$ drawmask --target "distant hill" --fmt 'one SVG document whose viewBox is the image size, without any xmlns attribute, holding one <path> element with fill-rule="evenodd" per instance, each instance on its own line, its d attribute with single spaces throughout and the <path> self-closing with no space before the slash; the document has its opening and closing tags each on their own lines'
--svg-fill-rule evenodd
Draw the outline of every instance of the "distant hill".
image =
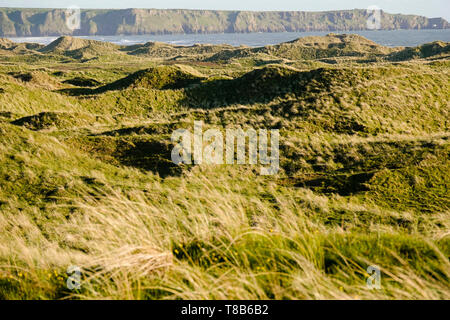
<svg viewBox="0 0 450 320">
<path fill-rule="evenodd" d="M 42 52 L 53 52 L 57 53 L 77 50 L 89 47 L 93 49 L 115 49 L 120 47 L 112 43 L 89 40 L 71 37 L 63 36 L 54 41 L 40 50 Z"/>
<path fill-rule="evenodd" d="M 38 50 L 44 47 L 43 45 L 32 43 L 15 43 L 9 40 L 10 39 L 0 38 L 0 54 L 7 52 L 12 53 L 10 52 L 17 53 L 29 53 L 29 52 L 34 50 Z"/>
<path fill-rule="evenodd" d="M 15 59 L 14 57 L 21 56 L 25 59 L 43 59 L 47 58 L 86 62 L 95 59 L 150 59 L 166 60 L 173 64 L 188 60 L 205 65 L 217 64 L 222 65 L 233 63 L 242 63 L 254 66 L 296 61 L 319 61 L 329 64 L 335 64 L 344 60 L 362 63 L 379 61 L 405 61 L 421 59 L 430 60 L 444 59 L 450 57 L 450 43 L 439 41 L 425 44 L 415 47 L 385 47 L 359 35 L 351 34 L 335 34 L 331 33 L 325 36 L 314 36 L 299 38 L 289 42 L 253 48 L 243 46 L 235 47 L 228 45 L 208 45 L 179 46 L 164 43 L 152 42 L 130 46 L 120 45 L 94 40 L 90 40 L 69 36 L 62 36 L 46 46 L 33 43 L 17 43 L 5 38 L 0 38 L 0 55 L 5 59 Z M 145 85 L 153 77 L 163 77 L 169 79 L 175 79 L 200 80 L 204 75 L 196 74 L 191 70 L 180 70 L 179 67 L 148 70 L 142 74 L 130 75 L 129 82 L 123 83 L 119 81 L 115 89 Z M 87 80 L 88 87 L 99 85 Z M 179 85 L 169 81 L 168 85 Z M 79 84 L 80 79 L 73 80 Z"/>
<path fill-rule="evenodd" d="M 424 44 L 420 46 L 407 48 L 399 52 L 395 52 L 390 56 L 390 60 L 397 61 L 402 61 L 414 59 L 418 59 L 434 57 L 434 58 L 445 57 L 447 58 L 450 57 L 450 44 L 445 42 L 439 41 L 435 41 L 435 42 Z"/>
<path fill-rule="evenodd" d="M 207 59 L 207 61 L 228 62 L 235 58 L 246 57 L 253 57 L 257 54 L 264 54 L 291 60 L 306 60 L 345 56 L 352 57 L 375 56 L 383 56 L 399 49 L 389 48 L 378 44 L 361 36 L 352 34 L 329 34 L 326 36 L 313 36 L 301 38 L 289 42 L 257 48 L 240 48 L 232 50 L 223 50 Z"/>
<path fill-rule="evenodd" d="M 151 34 L 169 34 L 228 33 L 270 32 L 335 31 L 367 30 L 368 11 L 359 9 L 339 11 L 321 12 L 304 12 L 300 11 L 282 12 L 220 11 L 196 10 L 165 10 L 143 9 L 105 10 L 82 10 L 81 19 L 81 29 L 73 31 L 66 26 L 66 11 L 62 9 L 44 9 L 0 8 L 0 36 L 6 37 L 35 36 L 86 35 L 128 35 Z M 427 18 L 422 16 L 382 13 L 382 29 L 386 30 L 399 29 L 444 29 L 449 28 L 449 23 L 443 18 Z"/>
<path fill-rule="evenodd" d="M 187 66 L 179 66 L 176 65 L 172 66 L 161 66 L 139 71 L 108 85 L 103 88 L 100 88 L 100 91 L 113 90 L 120 90 L 130 88 L 141 88 L 164 89 L 177 89 L 197 83 L 204 78 L 198 71 Z"/>
</svg>

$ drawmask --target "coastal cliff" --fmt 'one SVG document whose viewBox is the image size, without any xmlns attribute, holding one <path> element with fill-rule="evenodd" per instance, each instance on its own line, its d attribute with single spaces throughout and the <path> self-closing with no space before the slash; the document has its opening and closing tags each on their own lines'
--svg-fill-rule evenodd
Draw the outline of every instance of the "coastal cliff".
<svg viewBox="0 0 450 320">
<path fill-rule="evenodd" d="M 329 31 L 344 31 L 363 30 L 367 29 L 367 20 L 370 14 L 365 10 L 352 10 L 321 12 L 307 12 L 297 11 L 285 12 L 279 11 L 273 12 L 189 10 L 126 9 L 122 10 L 81 10 L 81 28 L 73 31 L 68 28 L 65 22 L 68 15 L 65 9 L 40 9 L 0 8 L 0 36 L 7 37 L 46 36 L 74 35 L 79 36 L 108 35 L 174 34 L 231 33 Z M 404 29 L 449 29 L 449 24 L 444 18 L 427 18 L 422 16 L 382 13 L 381 29 L 385 30 Z"/>
</svg>

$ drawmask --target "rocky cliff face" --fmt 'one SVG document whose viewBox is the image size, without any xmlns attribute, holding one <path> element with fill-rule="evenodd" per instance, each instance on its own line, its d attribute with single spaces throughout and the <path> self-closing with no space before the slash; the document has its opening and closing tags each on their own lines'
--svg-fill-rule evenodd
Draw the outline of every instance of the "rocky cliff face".
<svg viewBox="0 0 450 320">
<path fill-rule="evenodd" d="M 21 36 L 96 35 L 128 35 L 151 34 L 212 33 L 280 32 L 323 31 L 342 31 L 363 30 L 367 28 L 366 22 L 369 16 L 367 10 L 355 10 L 324 12 L 265 12 L 231 11 L 183 10 L 128 9 L 124 10 L 83 10 L 81 14 L 81 29 L 73 31 L 66 26 L 67 12 L 62 9 L 24 9 L 2 8 L 0 12 L 0 36 L 8 37 Z M 449 24 L 444 18 L 431 18 L 409 15 L 396 15 L 382 12 L 382 29 L 388 30 L 395 29 L 444 29 L 449 28 Z"/>
</svg>

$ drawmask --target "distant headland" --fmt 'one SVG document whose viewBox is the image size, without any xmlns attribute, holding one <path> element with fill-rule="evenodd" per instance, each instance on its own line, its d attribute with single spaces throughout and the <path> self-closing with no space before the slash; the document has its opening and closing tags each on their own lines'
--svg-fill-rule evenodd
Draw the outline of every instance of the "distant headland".
<svg viewBox="0 0 450 320">
<path fill-rule="evenodd" d="M 366 10 L 361 9 L 323 12 L 285 11 L 269 11 L 265 12 L 247 11 L 180 10 L 176 9 L 165 10 L 155 9 L 91 10 L 81 10 L 79 29 L 71 30 L 66 23 L 68 12 L 64 9 L 0 8 L 0 37 L 30 37 L 71 35 L 78 36 L 111 35 L 174 34 L 236 33 L 267 32 L 341 31 L 367 30 L 367 20 L 371 14 Z M 410 29 L 449 29 L 449 24 L 444 18 L 430 18 L 414 15 L 391 14 L 381 11 L 381 30 Z"/>
</svg>

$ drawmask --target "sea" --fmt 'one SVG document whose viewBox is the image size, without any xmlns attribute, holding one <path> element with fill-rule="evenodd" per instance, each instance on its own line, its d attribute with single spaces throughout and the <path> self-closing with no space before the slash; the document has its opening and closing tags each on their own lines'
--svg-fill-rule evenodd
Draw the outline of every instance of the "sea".
<svg viewBox="0 0 450 320">
<path fill-rule="evenodd" d="M 193 34 L 159 35 L 113 36 L 82 36 L 78 38 L 97 40 L 114 43 L 121 45 L 132 45 L 149 42 L 162 42 L 176 45 L 189 46 L 196 44 L 227 44 L 235 46 L 245 45 L 251 47 L 259 47 L 277 44 L 294 40 L 298 38 L 309 36 L 323 36 L 331 32 L 284 32 L 282 33 L 234 33 L 212 34 Z M 357 34 L 365 37 L 381 45 L 392 47 L 402 46 L 407 47 L 417 46 L 422 44 L 440 40 L 441 41 L 450 42 L 450 29 L 445 29 L 441 30 L 388 30 L 333 32 L 337 34 Z M 12 37 L 11 40 L 15 42 L 29 42 L 38 43 L 46 45 L 57 39 L 57 37 Z"/>
</svg>

